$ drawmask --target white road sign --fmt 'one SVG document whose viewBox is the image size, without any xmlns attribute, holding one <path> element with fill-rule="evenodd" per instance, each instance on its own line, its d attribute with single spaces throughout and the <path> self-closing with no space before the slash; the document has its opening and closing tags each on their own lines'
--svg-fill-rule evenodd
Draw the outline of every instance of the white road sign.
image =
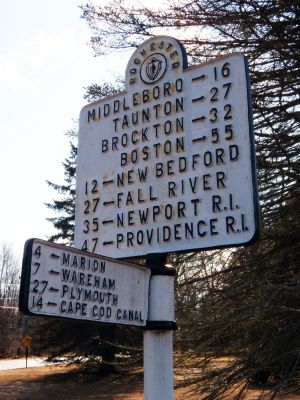
<svg viewBox="0 0 300 400">
<path fill-rule="evenodd" d="M 150 270 L 147 268 L 80 251 L 66 246 L 58 245 L 37 239 L 32 239 L 26 242 L 23 262 L 20 295 L 20 308 L 23 313 L 68 318 L 101 322 L 140 326 L 145 326 L 147 319 Z"/>
<path fill-rule="evenodd" d="M 164 253 L 240 245 L 252 242 L 258 235 L 258 208 L 250 94 L 246 58 L 240 54 L 227 55 L 200 65 L 187 68 L 185 52 L 179 42 L 172 38 L 163 36 L 150 38 L 136 50 L 129 61 L 126 72 L 124 92 L 87 105 L 81 110 L 77 170 L 75 246 L 84 250 L 118 258 L 137 256 L 152 253 Z"/>
</svg>

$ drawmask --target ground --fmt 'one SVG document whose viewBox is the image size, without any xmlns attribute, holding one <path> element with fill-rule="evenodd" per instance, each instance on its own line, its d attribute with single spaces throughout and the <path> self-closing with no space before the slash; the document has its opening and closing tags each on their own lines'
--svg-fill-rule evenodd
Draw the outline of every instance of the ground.
<svg viewBox="0 0 300 400">
<path fill-rule="evenodd" d="M 48 366 L 40 367 L 28 368 L 4 371 L 0 371 L 0 400 L 66 400 L 70 399 L 75 400 L 120 400 L 139 400 L 143 399 L 143 386 L 141 373 L 135 373 L 127 375 L 124 377 L 117 375 L 102 377 L 92 374 L 86 374 L 82 373 L 76 369 L 65 367 Z M 182 389 L 177 392 L 175 399 L 185 399 Z"/>
<path fill-rule="evenodd" d="M 0 400 L 7 400 L 96 400 L 143 400 L 143 391 L 142 374 L 137 372 L 122 377 L 118 375 L 112 375 L 108 377 L 102 377 L 92 374 L 84 374 L 76 369 L 65 367 L 48 366 L 42 367 L 28 368 L 4 371 L 0 371 Z M 199 400 L 202 398 L 187 392 L 187 388 L 176 388 L 175 393 L 174 400 Z M 286 395 L 277 398 L 283 400 L 299 400 L 299 396 L 293 395 Z M 257 391 L 253 390 L 247 397 L 247 400 L 254 400 L 258 398 Z"/>
</svg>

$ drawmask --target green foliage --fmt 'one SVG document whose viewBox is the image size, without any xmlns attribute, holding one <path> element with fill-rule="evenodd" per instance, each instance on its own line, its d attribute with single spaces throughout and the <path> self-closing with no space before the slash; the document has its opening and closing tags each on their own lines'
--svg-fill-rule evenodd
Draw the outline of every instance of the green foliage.
<svg viewBox="0 0 300 400">
<path fill-rule="evenodd" d="M 51 210 L 58 214 L 58 217 L 46 218 L 51 222 L 58 233 L 54 234 L 49 237 L 49 241 L 55 242 L 59 241 L 66 244 L 72 245 L 74 242 L 74 233 L 75 211 L 75 201 L 76 179 L 76 163 L 77 147 L 71 140 L 70 145 L 70 154 L 68 159 L 67 157 L 63 163 L 64 171 L 65 183 L 61 185 L 48 181 L 47 180 L 48 185 L 56 191 L 59 195 L 59 200 L 53 200 L 53 203 L 46 203 L 46 206 Z"/>
<path fill-rule="evenodd" d="M 93 370 L 103 373 L 108 373 L 122 367 L 126 370 L 129 359 L 132 362 L 141 358 L 142 349 L 141 340 L 141 332 L 135 332 L 132 328 L 124 327 L 116 327 L 111 325 L 71 320 L 50 319 L 45 319 L 39 329 L 35 331 L 33 338 L 37 337 L 42 349 L 47 349 L 48 360 L 55 363 L 75 364 L 84 369 Z M 47 332 L 47 335 L 41 335 L 41 332 Z"/>
<path fill-rule="evenodd" d="M 299 315 L 300 297 L 299 284 L 300 280 L 299 241 L 300 230 L 299 213 L 294 204 L 290 204 L 282 209 L 282 213 L 269 231 L 265 231 L 260 241 L 251 247 L 237 250 L 229 255 L 227 259 L 219 255 L 219 265 L 217 269 L 212 265 L 211 260 L 205 260 L 206 267 L 209 272 L 207 276 L 184 280 L 179 284 L 178 293 L 201 290 L 202 296 L 195 296 L 190 312 L 192 319 L 181 316 L 183 322 L 184 334 L 179 331 L 178 342 L 188 355 L 192 355 L 190 367 L 199 367 L 199 362 L 205 354 L 203 374 L 190 379 L 201 385 L 202 390 L 210 393 L 209 399 L 227 391 L 229 382 L 247 388 L 250 383 L 268 383 L 272 386 L 273 394 L 288 388 L 299 389 L 299 332 L 300 326 Z M 232 361 L 216 367 L 219 357 Z M 290 223 L 288 235 L 285 224 L 288 217 Z M 185 311 L 180 303 L 181 312 L 188 313 L 188 305 Z M 219 254 L 214 254 L 214 263 Z"/>
</svg>

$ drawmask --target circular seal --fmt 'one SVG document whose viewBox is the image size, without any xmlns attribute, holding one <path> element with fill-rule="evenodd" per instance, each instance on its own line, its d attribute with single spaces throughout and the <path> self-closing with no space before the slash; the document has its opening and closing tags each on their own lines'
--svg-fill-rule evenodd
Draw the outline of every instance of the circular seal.
<svg viewBox="0 0 300 400">
<path fill-rule="evenodd" d="M 163 54 L 159 53 L 153 53 L 145 59 L 140 69 L 140 76 L 142 81 L 147 84 L 151 84 L 161 79 L 165 73 L 167 68 L 167 60 L 165 56 Z"/>
</svg>

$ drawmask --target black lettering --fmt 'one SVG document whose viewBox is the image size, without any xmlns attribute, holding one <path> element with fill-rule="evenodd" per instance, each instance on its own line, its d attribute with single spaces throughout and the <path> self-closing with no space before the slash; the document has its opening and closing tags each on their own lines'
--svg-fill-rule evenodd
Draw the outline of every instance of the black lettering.
<svg viewBox="0 0 300 400">
<path fill-rule="evenodd" d="M 143 168 L 145 169 L 138 169 L 138 173 L 139 181 L 141 182 L 145 182 L 147 177 L 148 171 L 148 167 Z"/>
<path fill-rule="evenodd" d="M 203 176 L 203 189 L 204 191 L 209 190 L 211 190 L 212 189 L 210 185 L 209 184 L 209 180 L 211 177 L 211 175 L 210 174 L 206 174 L 204 175 Z"/>
<path fill-rule="evenodd" d="M 120 102 L 119 100 L 115 100 L 113 104 L 113 109 L 114 113 L 115 113 L 119 112 L 120 108 Z"/>
<path fill-rule="evenodd" d="M 167 155 L 171 153 L 172 149 L 172 145 L 171 141 L 166 141 L 164 144 L 164 153 Z"/>
<path fill-rule="evenodd" d="M 143 103 L 147 103 L 150 99 L 149 94 L 149 90 L 145 89 L 147 90 L 143 90 L 142 95 Z"/>
<path fill-rule="evenodd" d="M 216 219 L 210 219 L 210 234 L 213 235 L 217 235 L 218 233 L 218 231 L 216 231 L 216 225 L 215 225 L 218 220 Z"/>
<path fill-rule="evenodd" d="M 60 311 L 63 313 L 67 312 L 66 311 L 66 303 L 67 305 L 66 301 L 62 301 L 60 305 Z"/>
<path fill-rule="evenodd" d="M 108 141 L 107 139 L 103 139 L 102 142 L 102 153 L 104 153 L 108 151 L 109 150 Z"/>
<path fill-rule="evenodd" d="M 139 114 L 137 110 L 136 112 L 133 112 L 131 116 L 132 124 L 135 125 L 138 123 L 139 117 L 138 119 Z"/>
<path fill-rule="evenodd" d="M 234 224 L 235 226 L 235 221 L 234 217 L 230 216 L 227 216 L 226 219 L 226 231 L 229 235 L 232 231 L 232 233 L 235 233 Z"/>
<path fill-rule="evenodd" d="M 184 145 L 184 137 L 180 137 L 182 138 L 176 138 L 176 152 L 178 153 L 182 151 L 183 153 L 185 148 Z"/>
<path fill-rule="evenodd" d="M 218 101 L 218 93 L 219 91 L 217 87 L 212 87 L 214 88 L 211 88 L 210 92 L 212 95 L 210 99 L 211 102 L 214 102 Z"/>
<path fill-rule="evenodd" d="M 165 218 L 167 219 L 171 219 L 173 216 L 173 208 L 171 204 L 167 204 L 165 207 Z"/>
<path fill-rule="evenodd" d="M 105 117 L 109 115 L 110 113 L 110 104 L 105 104 L 104 107 L 104 115 Z"/>
<path fill-rule="evenodd" d="M 232 84 L 233 83 L 229 82 L 224 84 L 223 83 L 223 87 L 227 90 L 225 90 L 224 99 L 228 99 L 226 98 L 228 97 Z"/>
<path fill-rule="evenodd" d="M 170 96 L 172 95 L 170 90 L 171 86 L 172 85 L 168 82 L 165 82 L 164 85 L 164 89 L 163 87 L 164 93 L 165 98 L 166 96 Z"/>
<path fill-rule="evenodd" d="M 155 86 L 153 89 L 152 94 L 153 94 L 153 98 L 156 100 L 159 99 L 160 95 L 160 88 L 159 86 Z"/>
<path fill-rule="evenodd" d="M 134 93 L 133 96 L 133 104 L 134 106 L 138 106 L 140 103 L 140 97 L 139 93 Z"/>
<path fill-rule="evenodd" d="M 173 175 L 175 173 L 173 169 L 174 167 L 174 160 L 169 160 L 167 163 L 167 171 L 168 175 Z"/>
<path fill-rule="evenodd" d="M 160 206 L 156 205 L 155 206 L 154 205 L 152 209 L 153 221 L 155 222 L 157 220 L 157 216 L 161 213 Z"/>
<path fill-rule="evenodd" d="M 168 182 L 168 197 L 176 197 L 175 191 L 176 185 L 176 183 L 172 181 Z"/>
<path fill-rule="evenodd" d="M 127 115 L 125 114 L 123 117 L 122 125 L 122 129 L 126 129 L 129 128 L 129 123 Z"/>
<path fill-rule="evenodd" d="M 62 281 L 68 281 L 70 276 L 70 270 L 66 269 L 62 269 Z"/>
<path fill-rule="evenodd" d="M 172 133 L 173 129 L 172 122 L 169 120 L 165 122 L 164 125 L 164 134 L 166 135 L 170 135 Z"/>
<path fill-rule="evenodd" d="M 202 237 L 206 236 L 207 233 L 205 229 L 203 232 L 202 227 L 203 225 L 205 228 L 206 224 L 205 221 L 201 220 L 199 222 L 198 220 L 197 227 L 197 232 L 200 237 Z"/>
<path fill-rule="evenodd" d="M 212 153 L 210 151 L 206 151 L 204 154 L 204 165 L 208 167 L 212 165 L 213 164 L 213 160 Z"/>
<path fill-rule="evenodd" d="M 114 150 L 118 150 L 118 144 L 119 138 L 117 137 L 112 137 L 112 146 L 111 150 L 114 151 Z"/>
<path fill-rule="evenodd" d="M 119 248 L 119 246 L 123 241 L 124 243 L 124 235 L 120 233 L 118 233 L 117 236 L 117 248 Z"/>
<path fill-rule="evenodd" d="M 194 207 L 193 209 L 194 215 L 194 216 L 198 216 L 198 205 L 201 201 L 201 199 L 197 198 L 193 199 L 190 200 Z"/>
<path fill-rule="evenodd" d="M 135 246 L 133 244 L 133 239 L 134 235 L 133 232 L 128 232 L 127 235 L 127 247 L 131 247 Z"/>
<path fill-rule="evenodd" d="M 182 132 L 184 131 L 184 127 L 183 122 L 184 124 L 184 119 L 182 116 L 181 119 L 177 118 L 176 119 L 176 132 L 179 133 L 177 132 Z"/>
<path fill-rule="evenodd" d="M 131 161 L 133 164 L 137 163 L 138 159 L 138 152 L 137 150 L 133 150 L 131 153 Z"/>
<path fill-rule="evenodd" d="M 199 163 L 198 158 L 199 160 L 200 156 L 199 154 L 193 154 L 192 157 L 192 168 L 194 171 L 197 167 L 197 166 Z"/>
<path fill-rule="evenodd" d="M 144 127 L 146 128 L 142 128 L 141 135 L 142 142 L 146 141 L 150 141 L 149 140 L 146 134 L 148 129 L 148 127 Z"/>
<path fill-rule="evenodd" d="M 184 212 L 186 208 L 186 204 L 182 201 L 178 202 L 177 206 L 178 218 L 185 217 L 185 212 Z"/>
<path fill-rule="evenodd" d="M 128 179 L 128 184 L 130 184 L 134 183 L 133 175 L 134 171 L 135 170 L 129 170 L 128 172 L 127 181 Z"/>
<path fill-rule="evenodd" d="M 229 147 L 230 161 L 234 161 L 238 160 L 239 156 L 239 150 L 237 145 L 230 145 Z"/>
<path fill-rule="evenodd" d="M 179 113 L 180 111 L 184 111 L 184 108 L 183 97 L 179 98 L 181 99 L 176 98 L 175 105 L 176 113 Z"/>
<path fill-rule="evenodd" d="M 147 209 L 139 210 L 139 217 L 141 224 L 146 224 L 148 220 L 149 210 L 149 208 L 145 208 Z"/>
<path fill-rule="evenodd" d="M 220 205 L 222 202 L 222 200 L 220 196 L 218 195 L 213 195 L 212 198 L 212 211 L 215 212 L 222 211 L 220 207 Z"/>
<path fill-rule="evenodd" d="M 216 163 L 217 165 L 225 163 L 224 162 L 224 158 L 223 160 L 224 153 L 224 149 L 220 148 L 217 148 L 216 151 Z"/>
<path fill-rule="evenodd" d="M 155 169 L 156 173 L 156 177 L 160 177 L 164 175 L 163 164 L 164 163 L 156 163 Z"/>
<path fill-rule="evenodd" d="M 181 226 L 181 224 L 175 224 L 174 227 L 174 239 L 177 240 L 181 240 L 182 238 L 180 234 L 180 230 L 179 230 Z"/>
<path fill-rule="evenodd" d="M 120 162 L 121 160 L 120 165 L 122 166 L 126 165 L 128 163 L 127 154 L 128 153 L 121 153 L 121 158 Z"/>
<path fill-rule="evenodd" d="M 134 210 L 132 210 L 128 212 L 128 225 L 134 225 Z"/>
<path fill-rule="evenodd" d="M 142 189 L 140 188 L 138 188 L 137 195 L 137 201 L 138 203 L 142 203 L 145 202 L 145 198 L 144 198 Z"/>
<path fill-rule="evenodd" d="M 63 253 L 62 264 L 63 265 L 69 265 L 70 259 L 70 254 Z"/>
<path fill-rule="evenodd" d="M 149 188 L 149 199 L 150 201 L 154 201 L 158 199 L 157 198 L 153 193 L 153 188 L 151 185 Z"/>
<path fill-rule="evenodd" d="M 183 88 L 183 80 L 181 79 L 177 79 L 175 83 L 175 87 L 177 92 L 182 92 Z"/>
<path fill-rule="evenodd" d="M 179 160 L 179 172 L 183 172 L 187 171 L 187 158 L 185 157 L 180 157 Z"/>
<path fill-rule="evenodd" d="M 115 118 L 116 119 L 113 119 L 115 133 L 118 129 L 118 126 L 119 118 Z"/>
<path fill-rule="evenodd" d="M 92 316 L 95 317 L 97 316 L 97 307 L 95 304 L 92 309 Z"/>
<path fill-rule="evenodd" d="M 91 118 L 94 122 L 96 119 L 96 113 L 95 109 L 92 109 L 92 111 L 90 110 L 88 110 L 88 124 L 90 121 Z"/>
<path fill-rule="evenodd" d="M 137 231 L 136 237 L 137 243 L 138 245 L 142 245 L 144 241 L 144 235 L 142 230 L 138 230 L 140 231 Z"/>
<path fill-rule="evenodd" d="M 150 148 L 147 146 L 146 146 L 142 148 L 142 155 L 143 153 L 142 159 L 143 161 L 147 161 L 149 159 L 150 155 Z"/>
<path fill-rule="evenodd" d="M 225 117 L 224 115 L 224 120 L 232 119 L 232 106 L 230 104 L 226 104 L 224 107 Z"/>
<path fill-rule="evenodd" d="M 171 237 L 171 230 L 169 226 L 163 226 L 163 241 L 169 241 Z"/>
<path fill-rule="evenodd" d="M 220 171 L 216 173 L 217 184 L 217 188 L 219 189 L 226 188 L 226 186 L 224 182 L 225 178 L 226 177 L 224 172 Z"/>
<path fill-rule="evenodd" d="M 168 115 L 172 113 L 172 104 L 169 100 L 168 102 L 165 102 L 164 105 L 164 111 L 165 115 Z"/>
<path fill-rule="evenodd" d="M 249 229 L 246 225 L 246 218 L 245 214 L 241 214 L 242 232 L 243 231 L 247 231 Z"/>
</svg>

